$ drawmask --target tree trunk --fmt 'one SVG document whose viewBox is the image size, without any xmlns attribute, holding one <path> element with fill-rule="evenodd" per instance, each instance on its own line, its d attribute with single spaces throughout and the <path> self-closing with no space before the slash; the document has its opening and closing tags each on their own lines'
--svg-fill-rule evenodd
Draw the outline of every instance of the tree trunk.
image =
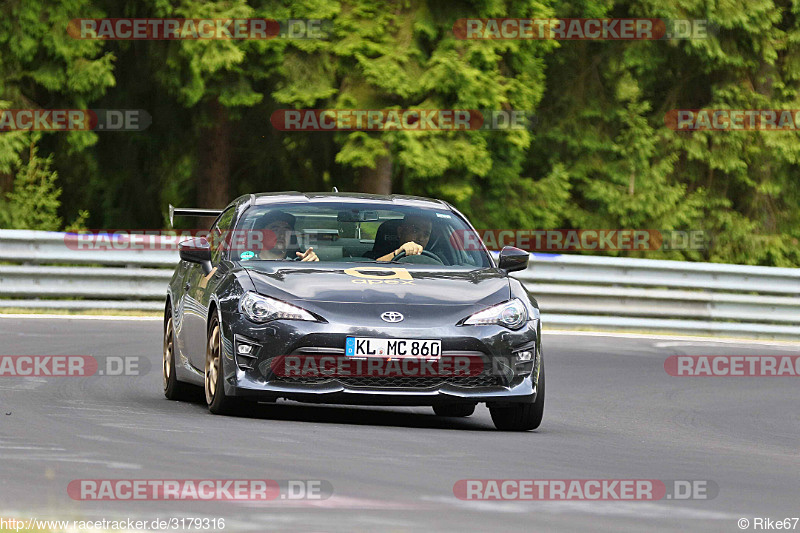
<svg viewBox="0 0 800 533">
<path fill-rule="evenodd" d="M 220 208 L 226 206 L 230 201 L 229 185 L 230 181 L 231 155 L 231 127 L 227 110 L 218 100 L 214 98 L 207 106 L 211 120 L 211 126 L 201 129 L 199 145 L 199 170 L 197 186 L 197 197 L 198 207 L 213 208 Z"/>
<path fill-rule="evenodd" d="M 362 168 L 360 174 L 360 192 L 387 195 L 392 194 L 392 161 L 390 155 L 377 157 L 375 168 Z"/>
<path fill-rule="evenodd" d="M 14 176 L 10 173 L 0 173 L 0 194 L 10 192 L 13 186 L 13 180 Z"/>
</svg>

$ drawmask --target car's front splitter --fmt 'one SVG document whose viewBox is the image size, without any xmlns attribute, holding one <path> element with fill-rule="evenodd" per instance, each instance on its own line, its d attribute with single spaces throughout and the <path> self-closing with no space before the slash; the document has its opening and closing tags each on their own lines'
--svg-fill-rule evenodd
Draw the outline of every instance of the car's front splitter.
<svg viewBox="0 0 800 533">
<path fill-rule="evenodd" d="M 530 376 L 515 380 L 511 387 L 484 387 L 472 389 L 448 384 L 429 389 L 375 388 L 348 387 L 336 380 L 325 383 L 312 384 L 248 383 L 245 378 L 225 393 L 257 400 L 273 400 L 279 398 L 311 403 L 333 403 L 359 405 L 394 405 L 417 406 L 447 403 L 473 403 L 494 402 L 527 403 L 535 401 L 536 389 Z"/>
</svg>

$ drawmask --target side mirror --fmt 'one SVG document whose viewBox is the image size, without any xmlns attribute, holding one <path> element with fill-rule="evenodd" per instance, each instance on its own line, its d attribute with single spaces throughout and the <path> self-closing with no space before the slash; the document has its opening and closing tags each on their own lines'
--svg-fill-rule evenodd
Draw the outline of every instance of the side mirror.
<svg viewBox="0 0 800 533">
<path fill-rule="evenodd" d="M 178 245 L 180 259 L 188 262 L 201 264 L 204 274 L 208 275 L 212 271 L 211 258 L 211 250 L 209 242 L 204 237 L 199 237 L 180 242 Z"/>
<path fill-rule="evenodd" d="M 499 255 L 499 268 L 509 272 L 524 270 L 527 268 L 529 260 L 529 253 L 521 249 L 509 246 L 505 246 L 501 251 Z"/>
</svg>

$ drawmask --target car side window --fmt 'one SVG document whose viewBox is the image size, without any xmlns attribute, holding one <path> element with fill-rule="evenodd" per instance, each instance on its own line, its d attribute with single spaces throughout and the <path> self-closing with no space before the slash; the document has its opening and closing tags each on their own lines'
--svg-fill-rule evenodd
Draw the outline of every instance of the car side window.
<svg viewBox="0 0 800 533">
<path fill-rule="evenodd" d="M 209 237 L 211 246 L 212 260 L 212 264 L 217 265 L 222 257 L 231 237 L 230 231 L 236 210 L 234 206 L 232 206 L 224 211 L 212 226 Z"/>
</svg>

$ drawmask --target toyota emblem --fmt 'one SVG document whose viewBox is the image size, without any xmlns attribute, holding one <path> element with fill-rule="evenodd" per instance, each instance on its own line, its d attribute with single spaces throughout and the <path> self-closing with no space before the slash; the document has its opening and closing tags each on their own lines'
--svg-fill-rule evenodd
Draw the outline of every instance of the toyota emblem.
<svg viewBox="0 0 800 533">
<path fill-rule="evenodd" d="M 381 318 L 385 321 L 391 323 L 396 323 L 401 321 L 405 318 L 401 313 L 397 312 L 389 311 L 391 312 L 385 312 L 381 314 Z"/>
</svg>

